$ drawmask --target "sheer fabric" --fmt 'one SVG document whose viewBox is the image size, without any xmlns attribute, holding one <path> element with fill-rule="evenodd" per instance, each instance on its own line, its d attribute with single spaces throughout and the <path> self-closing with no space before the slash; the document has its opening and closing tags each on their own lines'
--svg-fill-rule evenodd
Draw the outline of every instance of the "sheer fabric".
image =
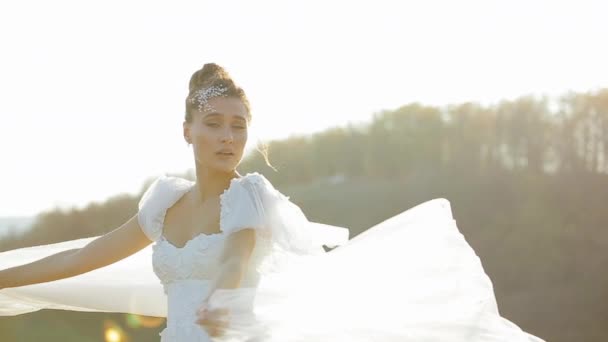
<svg viewBox="0 0 608 342">
<path fill-rule="evenodd" d="M 251 173 L 234 180 L 221 196 L 220 234 L 199 234 L 179 249 L 163 238 L 162 229 L 166 210 L 195 184 L 181 178 L 162 176 L 151 185 L 140 201 L 138 217 L 142 230 L 155 243 L 128 258 L 103 268 L 75 277 L 47 283 L 0 290 L 0 315 L 15 315 L 46 308 L 89 311 L 128 312 L 139 314 L 167 317 L 167 328 L 161 332 L 161 341 L 427 341 L 543 341 L 525 332 L 499 314 L 491 283 L 475 253 L 458 230 L 448 200 L 440 198 L 419 204 L 372 227 L 348 241 L 348 229 L 309 221 L 301 210 L 259 173 Z M 229 328 L 221 338 L 211 339 L 204 329 L 194 323 L 195 313 L 207 291 L 210 280 L 220 267 L 217 262 L 226 237 L 242 229 L 255 229 L 256 243 L 241 289 L 215 291 L 208 306 L 230 308 Z M 22 264 L 62 250 L 83 247 L 94 237 L 55 244 L 26 248 L 0 253 L 0 269 Z M 340 246 L 326 254 L 321 245 Z M 111 303 L 104 298 L 115 298 Z"/>
</svg>

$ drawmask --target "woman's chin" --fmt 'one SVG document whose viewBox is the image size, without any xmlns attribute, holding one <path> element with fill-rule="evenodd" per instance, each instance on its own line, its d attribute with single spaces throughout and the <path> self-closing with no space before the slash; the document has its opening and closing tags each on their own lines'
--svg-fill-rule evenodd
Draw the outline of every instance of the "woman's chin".
<svg viewBox="0 0 608 342">
<path fill-rule="evenodd" d="M 237 165 L 236 163 L 227 160 L 225 161 L 215 161 L 214 166 L 218 171 L 223 172 L 227 172 L 225 173 L 232 172 L 236 169 Z"/>
</svg>

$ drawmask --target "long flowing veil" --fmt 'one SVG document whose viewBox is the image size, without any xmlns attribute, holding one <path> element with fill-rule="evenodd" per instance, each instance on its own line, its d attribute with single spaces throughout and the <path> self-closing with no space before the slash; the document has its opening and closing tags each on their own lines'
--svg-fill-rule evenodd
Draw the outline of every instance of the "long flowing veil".
<svg viewBox="0 0 608 342">
<path fill-rule="evenodd" d="M 96 270 L 73 277 L 49 282 L 5 289 L 0 290 L 0 315 L 6 316 L 22 314 L 43 309 L 57 309 L 77 311 L 104 312 L 120 312 L 162 317 L 166 316 L 166 298 L 163 289 L 151 267 L 151 245 L 118 262 Z M 88 243 L 98 237 L 93 237 L 19 249 L 0 253 L 0 269 L 7 268 L 31 262 L 61 251 L 84 247 Z"/>
<path fill-rule="evenodd" d="M 310 222 L 311 231 L 318 229 L 319 235 L 330 242 L 332 230 L 335 244 L 340 246 L 324 254 L 310 255 L 286 254 L 280 271 L 264 270 L 257 287 L 232 290 L 219 290 L 211 297 L 210 306 L 230 308 L 230 327 L 219 341 L 308 341 L 527 341 L 543 341 L 525 332 L 499 314 L 491 281 L 484 271 L 480 260 L 458 229 L 452 215 L 449 200 L 438 198 L 415 206 L 372 227 L 350 240 L 345 241 L 344 228 Z M 167 315 L 166 298 L 161 284 L 152 271 L 150 246 L 133 255 L 112 265 L 74 277 L 51 282 L 0 290 L 0 315 L 15 315 L 46 308 L 85 311 L 124 312 L 163 317 Z M 61 251 L 85 246 L 93 237 L 48 245 L 26 248 L 0 253 L 0 268 L 15 266 Z"/>
<path fill-rule="evenodd" d="M 490 279 L 485 273 L 480 260 L 459 231 L 453 218 L 449 201 L 439 198 L 421 204 L 381 222 L 339 247 L 324 255 L 302 258 L 280 273 L 266 275 L 255 289 L 224 290 L 213 296 L 209 306 L 232 308 L 229 330 L 221 341 L 236 341 L 251 336 L 258 336 L 260 341 L 481 341 L 543 341 L 525 332 L 499 314 Z M 253 308 L 253 314 L 244 308 Z"/>
</svg>

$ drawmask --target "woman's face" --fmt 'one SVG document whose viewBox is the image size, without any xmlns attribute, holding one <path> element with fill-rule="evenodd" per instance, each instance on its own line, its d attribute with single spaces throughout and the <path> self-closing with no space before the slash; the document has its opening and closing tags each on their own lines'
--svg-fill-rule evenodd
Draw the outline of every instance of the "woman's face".
<svg viewBox="0 0 608 342">
<path fill-rule="evenodd" d="M 247 109 L 239 98 L 233 97 L 214 97 L 208 100 L 208 106 L 204 106 L 202 111 L 194 109 L 191 123 L 183 122 L 185 140 L 192 144 L 196 163 L 199 165 L 220 171 L 230 172 L 236 168 L 242 158 L 248 135 Z M 221 152 L 228 152 L 227 154 Z"/>
</svg>

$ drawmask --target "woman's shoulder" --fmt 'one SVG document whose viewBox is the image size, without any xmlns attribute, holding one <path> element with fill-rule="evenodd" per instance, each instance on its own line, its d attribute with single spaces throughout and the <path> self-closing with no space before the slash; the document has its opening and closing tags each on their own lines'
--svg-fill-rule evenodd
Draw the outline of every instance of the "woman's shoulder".
<svg viewBox="0 0 608 342">
<path fill-rule="evenodd" d="M 250 191 L 253 191 L 261 195 L 276 197 L 283 199 L 289 200 L 289 196 L 286 196 L 282 193 L 262 174 L 258 172 L 249 172 L 239 178 L 235 178 L 231 181 L 236 182 L 244 187 Z"/>
<path fill-rule="evenodd" d="M 234 178 L 233 181 L 244 183 L 252 184 L 260 186 L 272 186 L 272 185 L 268 179 L 262 174 L 256 171 L 252 172 L 249 172 L 240 177 Z"/>
<path fill-rule="evenodd" d="M 185 193 L 195 184 L 195 182 L 179 177 L 163 174 L 155 179 L 147 188 L 138 203 L 138 216 L 139 224 L 151 240 L 156 240 L 160 235 L 162 230 L 162 226 L 167 209 L 173 205 Z"/>
<path fill-rule="evenodd" d="M 163 195 L 178 194 L 191 188 L 195 182 L 180 177 L 163 174 L 153 180 L 142 196 L 139 203 L 139 208 L 153 198 L 167 198 Z"/>
</svg>

